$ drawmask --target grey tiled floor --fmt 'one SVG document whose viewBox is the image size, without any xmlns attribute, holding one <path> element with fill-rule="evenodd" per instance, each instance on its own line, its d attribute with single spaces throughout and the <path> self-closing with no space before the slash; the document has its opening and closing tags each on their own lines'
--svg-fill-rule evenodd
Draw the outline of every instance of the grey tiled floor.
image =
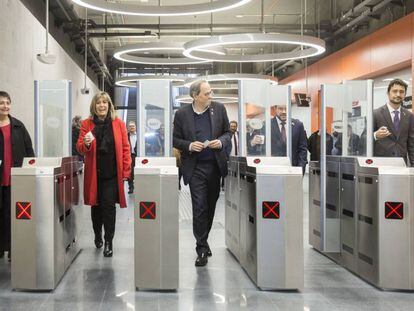
<svg viewBox="0 0 414 311">
<path fill-rule="evenodd" d="M 195 269 L 194 264 L 195 255 L 191 221 L 191 204 L 189 200 L 188 188 L 184 187 L 180 200 L 180 288 L 175 292 L 160 293 L 148 291 L 136 292 L 134 288 L 133 271 L 133 208 L 117 210 L 117 224 L 113 258 L 103 258 L 102 253 L 94 248 L 89 209 L 85 206 L 84 213 L 82 238 L 83 250 L 72 265 L 57 288 L 53 293 L 35 293 L 13 292 L 10 287 L 10 266 L 5 259 L 0 259 L 0 310 L 134 310 L 275 310 L 291 310 L 295 311 L 326 310 L 414 310 L 414 293 L 384 292 L 373 287 L 310 248 L 307 241 L 308 218 L 307 213 L 307 192 L 304 197 L 305 281 L 305 288 L 303 292 L 262 292 L 258 290 L 225 247 L 224 240 L 224 209 L 222 195 L 218 204 L 217 213 L 210 240 L 213 256 L 206 267 Z M 303 187 L 307 189 L 307 179 Z"/>
</svg>

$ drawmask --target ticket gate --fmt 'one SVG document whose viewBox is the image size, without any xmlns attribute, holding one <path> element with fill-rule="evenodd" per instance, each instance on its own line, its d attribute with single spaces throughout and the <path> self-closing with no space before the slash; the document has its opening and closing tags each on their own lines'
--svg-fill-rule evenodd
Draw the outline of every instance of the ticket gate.
<svg viewBox="0 0 414 311">
<path fill-rule="evenodd" d="M 358 158 L 358 209 L 356 273 L 376 286 L 385 289 L 414 289 L 414 263 L 413 259 L 414 249 L 413 217 L 412 192 L 410 186 L 410 169 L 406 168 L 402 158 Z"/>
<path fill-rule="evenodd" d="M 327 252 L 322 252 L 337 262 L 379 288 L 410 290 L 414 289 L 414 262 L 413 258 L 414 250 L 414 219 L 412 215 L 414 207 L 414 193 L 410 190 L 414 185 L 414 170 L 406 167 L 405 163 L 402 158 L 383 158 L 341 157 L 339 174 L 340 178 L 340 254 L 339 258 L 334 258 Z M 310 201 L 319 195 L 317 192 L 320 184 L 316 174 L 319 164 L 311 162 L 310 177 Z M 312 216 L 312 208 L 310 204 L 310 231 L 315 230 L 318 224 Z M 321 221 L 320 214 L 317 220 Z M 314 240 L 310 240 L 311 246 Z"/>
<path fill-rule="evenodd" d="M 13 289 L 24 290 L 54 290 L 80 250 L 79 238 L 81 217 L 81 209 L 83 205 L 83 163 L 78 161 L 77 157 L 57 158 L 25 158 L 22 167 L 12 169 L 11 186 L 11 227 L 12 233 L 11 248 L 12 252 L 11 273 L 11 284 Z"/>
<path fill-rule="evenodd" d="M 289 158 L 263 157 L 231 157 L 229 163 L 229 178 L 227 179 L 225 213 L 226 245 L 238 260 L 250 277 L 260 289 L 266 290 L 285 289 L 304 289 L 303 228 L 302 168 L 290 166 Z"/>
<path fill-rule="evenodd" d="M 147 158 L 137 157 L 134 172 L 134 183 L 135 195 L 134 204 L 135 208 L 134 215 L 134 246 L 135 288 L 140 289 L 171 290 L 177 289 L 179 285 L 179 248 L 178 231 L 179 227 L 178 192 L 178 169 L 176 165 L 176 158 L 166 157 L 151 157 Z"/>
</svg>

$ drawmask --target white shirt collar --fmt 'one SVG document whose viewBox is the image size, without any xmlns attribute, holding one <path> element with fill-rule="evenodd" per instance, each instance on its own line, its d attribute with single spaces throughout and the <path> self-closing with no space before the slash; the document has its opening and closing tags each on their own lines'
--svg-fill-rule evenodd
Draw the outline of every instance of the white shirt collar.
<svg viewBox="0 0 414 311">
<path fill-rule="evenodd" d="M 274 117 L 276 118 L 278 125 L 279 129 L 281 129 L 282 125 L 282 121 L 276 116 Z M 284 120 L 285 126 L 286 127 L 287 122 L 285 121 Z"/>
<path fill-rule="evenodd" d="M 388 103 L 387 102 L 387 106 L 391 116 L 394 117 L 394 113 L 392 112 L 397 111 L 399 111 L 399 115 L 401 116 L 401 104 L 397 110 L 396 110 Z"/>
<path fill-rule="evenodd" d="M 194 107 L 194 103 L 192 103 L 192 108 L 195 114 L 196 113 L 198 115 L 200 115 L 204 113 L 205 111 L 209 109 L 210 105 L 205 108 L 202 112 L 197 112 Z"/>
</svg>

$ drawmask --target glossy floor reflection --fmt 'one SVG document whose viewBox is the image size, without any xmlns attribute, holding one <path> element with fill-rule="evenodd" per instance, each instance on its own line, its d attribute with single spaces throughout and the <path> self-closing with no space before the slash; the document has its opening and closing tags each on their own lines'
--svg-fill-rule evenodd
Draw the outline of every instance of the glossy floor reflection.
<svg viewBox="0 0 414 311">
<path fill-rule="evenodd" d="M 133 269 L 133 208 L 117 210 L 117 223 L 113 258 L 103 258 L 101 251 L 94 249 L 89 207 L 85 207 L 84 214 L 82 238 L 83 250 L 72 265 L 57 288 L 53 293 L 35 293 L 13 292 L 10 287 L 10 266 L 6 259 L 0 259 L 0 310 L 121 310 L 257 310 L 287 310 L 291 311 L 328 310 L 414 310 L 414 293 L 384 292 L 373 287 L 310 248 L 307 241 L 308 218 L 307 213 L 307 192 L 304 197 L 305 283 L 304 292 L 262 292 L 258 290 L 225 247 L 224 240 L 224 217 L 223 194 L 220 199 L 210 240 L 213 256 L 206 267 L 194 268 L 195 255 L 191 219 L 191 209 L 188 188 L 184 187 L 180 199 L 180 288 L 175 292 L 160 293 L 148 291 L 136 292 L 134 288 Z M 303 187 L 307 189 L 307 179 Z M 129 201 L 132 208 L 131 196 Z"/>
</svg>

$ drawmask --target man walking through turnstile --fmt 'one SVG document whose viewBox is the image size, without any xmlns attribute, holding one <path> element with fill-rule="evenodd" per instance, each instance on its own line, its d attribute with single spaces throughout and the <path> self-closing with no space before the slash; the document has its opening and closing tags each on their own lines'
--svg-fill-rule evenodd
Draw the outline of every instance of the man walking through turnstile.
<svg viewBox="0 0 414 311">
<path fill-rule="evenodd" d="M 211 102 L 212 92 L 209 83 L 205 81 L 199 81 L 192 84 L 190 88 L 190 95 L 193 99 L 193 104 L 184 106 L 176 112 L 174 122 L 173 145 L 182 152 L 182 170 L 185 184 L 189 184 L 191 193 L 193 214 L 193 232 L 196 239 L 196 251 L 198 256 L 195 263 L 196 266 L 203 266 L 207 264 L 208 258 L 212 253 L 207 240 L 212 226 L 216 204 L 220 191 L 220 176 L 227 176 L 227 158 L 225 148 L 230 142 L 229 122 L 225 107 L 219 103 Z"/>
<path fill-rule="evenodd" d="M 399 79 L 393 79 L 388 86 L 387 93 L 389 102 L 383 106 L 374 111 L 374 156 L 381 157 L 403 157 L 407 164 L 414 167 L 414 115 L 409 111 L 401 106 L 406 94 L 407 88 L 407 84 L 403 81 Z"/>
</svg>

